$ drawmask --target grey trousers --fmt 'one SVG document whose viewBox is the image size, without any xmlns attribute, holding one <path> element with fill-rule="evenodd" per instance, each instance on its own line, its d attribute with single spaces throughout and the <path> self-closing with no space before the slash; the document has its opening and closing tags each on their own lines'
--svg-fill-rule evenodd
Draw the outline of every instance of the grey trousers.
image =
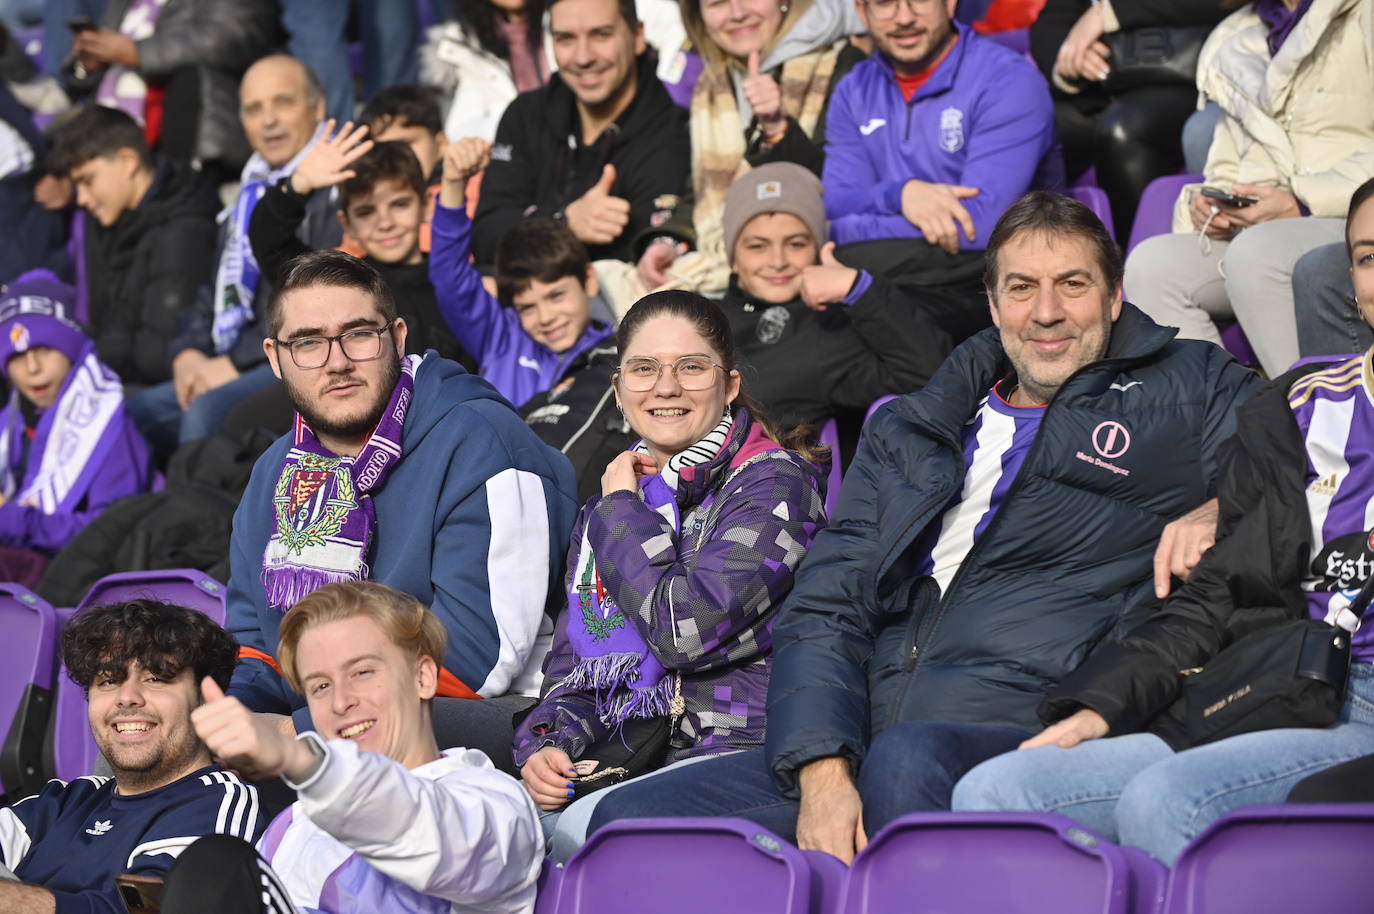
<svg viewBox="0 0 1374 914">
<path fill-rule="evenodd" d="M 1374 330 L 1363 320 L 1354 304 L 1354 292 L 1350 269 L 1350 261 L 1344 241 L 1315 248 L 1300 258 L 1294 270 L 1293 287 L 1300 354 L 1304 357 L 1361 353 L 1374 345 Z"/>
<path fill-rule="evenodd" d="M 1158 323 L 1179 328 L 1181 337 L 1221 343 L 1217 322 L 1239 321 L 1267 374 L 1271 376 L 1284 372 L 1299 356 L 1292 279 L 1295 266 L 1301 255 L 1323 245 L 1343 240 L 1344 220 L 1308 217 L 1274 220 L 1243 231 L 1230 241 L 1211 241 L 1207 252 L 1197 233 L 1178 233 L 1156 236 L 1141 243 L 1126 261 L 1125 296 Z"/>
</svg>

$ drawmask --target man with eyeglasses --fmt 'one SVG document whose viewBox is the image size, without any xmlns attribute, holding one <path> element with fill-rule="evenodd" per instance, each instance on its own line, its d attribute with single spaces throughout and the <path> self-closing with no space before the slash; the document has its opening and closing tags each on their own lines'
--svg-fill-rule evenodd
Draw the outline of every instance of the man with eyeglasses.
<svg viewBox="0 0 1374 914">
<path fill-rule="evenodd" d="M 283 732 L 310 729 L 304 702 L 285 683 L 275 660 L 280 616 L 302 598 L 328 582 L 369 579 L 411 594 L 432 608 L 450 634 L 440 673 L 434 722 L 441 741 L 485 750 L 497 765 L 510 770 L 511 714 L 532 703 L 551 632 L 545 601 L 559 592 L 562 554 L 577 507 L 568 460 L 540 442 L 490 384 L 434 354 L 404 356 L 408 328 L 382 278 L 372 266 L 339 251 L 306 253 L 289 265 L 266 315 L 265 353 L 297 411 L 292 431 L 263 453 L 234 519 L 227 625 L 240 640 L 242 660 L 227 691 L 254 712 L 273 715 Z"/>
<path fill-rule="evenodd" d="M 876 48 L 874 54 L 851 71 L 834 90 L 828 110 L 826 156 L 823 178 L 827 214 L 841 262 L 916 284 L 955 283 L 967 294 L 923 308 L 927 317 L 951 332 L 956 342 L 987 324 L 979 283 L 987 240 L 998 217 L 1029 188 L 1062 186 L 1062 161 L 1055 138 L 1052 101 L 1046 81 L 1028 60 L 952 20 L 957 0 L 854 0 Z M 925 240 L 925 245 L 911 246 L 912 238 Z"/>
</svg>

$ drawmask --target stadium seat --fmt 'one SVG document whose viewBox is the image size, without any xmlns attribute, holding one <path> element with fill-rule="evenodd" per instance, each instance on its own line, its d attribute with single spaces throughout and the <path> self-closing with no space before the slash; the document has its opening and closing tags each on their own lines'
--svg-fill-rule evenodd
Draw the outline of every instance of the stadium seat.
<svg viewBox="0 0 1374 914">
<path fill-rule="evenodd" d="M 897 399 L 897 395 L 884 395 L 873 402 L 868 409 L 865 415 L 865 423 L 876 413 L 879 408 L 888 402 Z"/>
<path fill-rule="evenodd" d="M 55 655 L 59 625 L 56 612 L 47 602 L 19 584 L 0 584 L 0 629 L 4 634 L 6 646 L 0 677 L 0 717 L 4 726 L 3 746 L 0 750 L 0 792 L 12 799 L 36 793 L 46 780 L 43 768 L 44 739 L 52 711 Z"/>
<path fill-rule="evenodd" d="M 152 599 L 183 606 L 200 611 L 222 626 L 225 621 L 225 586 L 200 571 L 189 569 L 171 569 L 111 574 L 95 583 L 74 612 L 78 613 L 88 607 L 133 599 Z M 58 678 L 50 746 L 50 773 L 63 780 L 91 774 L 98 752 L 87 721 L 85 694 L 60 668 Z"/>
<path fill-rule="evenodd" d="M 1111 238 L 1115 241 L 1115 232 L 1113 226 L 1113 216 L 1109 200 L 1105 191 L 1101 187 L 1085 184 L 1069 188 L 1068 195 L 1079 202 L 1090 208 L 1103 224 Z"/>
<path fill-rule="evenodd" d="M 993 32 L 987 33 L 982 36 L 1006 47 L 1025 57 L 1030 58 L 1030 38 L 1028 29 L 1013 29 L 1015 30 Z"/>
<path fill-rule="evenodd" d="M 902 817 L 881 830 L 855 859 L 845 886 L 840 914 L 877 914 L 899 910 L 915 914 L 1147 914 L 1160 912 L 1166 880 L 1165 868 L 1142 851 L 1117 846 L 1060 815 L 1034 813 L 918 813 Z"/>
<path fill-rule="evenodd" d="M 1371 902 L 1365 867 L 1374 844 L 1374 804 L 1289 805 L 1244 808 L 1231 812 L 1209 826 L 1180 854 L 1169 879 L 1166 914 L 1290 914 L 1294 912 L 1368 911 Z"/>
<path fill-rule="evenodd" d="M 537 885 L 537 893 L 534 909 L 534 914 L 554 914 L 557 910 L 558 899 L 563 873 L 563 866 L 546 858 L 543 862 Z"/>
<path fill-rule="evenodd" d="M 1204 180 L 1202 175 L 1183 174 L 1160 177 L 1151 182 L 1142 193 L 1126 250 L 1127 255 L 1142 241 L 1155 235 L 1171 232 L 1174 205 L 1183 186 L 1192 183 L 1199 183 Z"/>
<path fill-rule="evenodd" d="M 569 859 L 563 871 L 557 906 L 557 914 L 695 914 L 708 910 L 714 914 L 821 914 L 836 890 L 825 884 L 839 875 L 844 865 L 820 863 L 765 829 L 745 820 L 729 818 L 635 819 L 617 821 L 595 832 Z"/>
<path fill-rule="evenodd" d="M 1224 348 L 1234 356 L 1238 362 L 1245 365 L 1254 366 L 1259 364 L 1258 358 L 1240 324 L 1236 322 L 1228 325 L 1220 330 L 1221 341 Z"/>
<path fill-rule="evenodd" d="M 826 518 L 833 516 L 842 482 L 842 464 L 838 425 L 835 419 L 831 417 L 822 426 L 819 433 L 819 442 L 830 448 L 831 460 L 827 481 L 825 501 Z"/>
</svg>

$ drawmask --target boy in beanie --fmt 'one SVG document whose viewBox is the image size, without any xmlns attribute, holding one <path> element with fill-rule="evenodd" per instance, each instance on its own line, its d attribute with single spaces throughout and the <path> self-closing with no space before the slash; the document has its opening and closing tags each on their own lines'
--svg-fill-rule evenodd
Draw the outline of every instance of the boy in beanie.
<svg viewBox="0 0 1374 914">
<path fill-rule="evenodd" d="M 23 274 L 0 293 L 0 361 L 12 386 L 8 402 L 0 416 L 0 545 L 32 551 L 46 557 L 59 551 L 98 514 L 115 500 L 149 490 L 153 471 L 146 446 L 124 411 L 122 381 L 96 357 L 94 342 L 67 315 L 74 292 L 45 270 Z"/>
</svg>

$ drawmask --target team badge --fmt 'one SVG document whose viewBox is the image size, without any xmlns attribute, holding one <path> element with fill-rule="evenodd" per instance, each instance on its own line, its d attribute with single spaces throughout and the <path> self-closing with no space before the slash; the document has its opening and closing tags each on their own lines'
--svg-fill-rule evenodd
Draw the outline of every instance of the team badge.
<svg viewBox="0 0 1374 914">
<path fill-rule="evenodd" d="M 17 353 L 21 353 L 27 351 L 30 347 L 30 335 L 25 325 L 19 322 L 15 322 L 12 326 L 9 335 L 11 343 Z"/>
<path fill-rule="evenodd" d="M 783 335 L 791 316 L 785 306 L 776 305 L 767 309 L 760 315 L 756 330 L 757 337 L 762 344 L 773 344 L 779 341 Z"/>
<path fill-rule="evenodd" d="M 951 107 L 943 110 L 940 116 L 940 147 L 948 153 L 955 153 L 964 147 L 963 112 L 956 108 Z"/>
<path fill-rule="evenodd" d="M 340 458 L 328 458 L 311 454 L 302 454 L 298 463 L 288 467 L 279 478 L 274 495 L 274 502 L 278 537 L 289 552 L 299 554 L 308 546 L 324 546 L 327 538 L 338 534 L 349 512 L 358 505 L 350 473 Z"/>
<path fill-rule="evenodd" d="M 614 630 L 625 627 L 626 621 L 624 616 L 602 583 L 593 558 L 589 560 L 577 586 L 579 608 L 585 629 L 595 642 L 606 640 Z"/>
</svg>

